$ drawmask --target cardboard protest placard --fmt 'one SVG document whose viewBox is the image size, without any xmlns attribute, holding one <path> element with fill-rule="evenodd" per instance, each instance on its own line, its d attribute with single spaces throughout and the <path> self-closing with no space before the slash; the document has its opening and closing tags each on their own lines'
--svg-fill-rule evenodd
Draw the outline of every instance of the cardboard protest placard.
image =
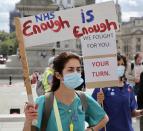
<svg viewBox="0 0 143 131">
<path fill-rule="evenodd" d="M 114 3 L 114 2 L 109 1 L 111 2 L 107 2 L 85 6 L 65 10 L 57 11 L 55 12 L 51 11 L 44 13 L 39 14 L 34 16 L 26 17 L 20 19 L 21 26 L 21 30 L 23 37 L 25 46 L 28 47 L 45 44 L 60 41 L 79 38 L 82 36 L 87 35 L 94 33 L 104 32 L 109 31 L 113 29 L 117 29 L 120 27 L 118 27 L 116 15 Z"/>
<path fill-rule="evenodd" d="M 84 59 L 84 68 L 86 84 L 87 88 L 104 87 L 110 86 L 114 86 L 118 84 L 118 78 L 116 72 L 115 72 L 117 68 L 117 62 L 116 64 L 117 58 L 116 56 L 109 56 L 111 57 L 106 56 L 108 57 L 104 57 L 96 58 L 96 57 L 89 59 Z"/>
<path fill-rule="evenodd" d="M 117 68 L 117 55 L 116 40 L 116 36 L 115 29 L 111 29 L 113 30 L 103 32 L 95 33 L 85 36 L 81 37 L 82 49 L 84 67 L 85 77 L 86 87 L 89 88 L 110 87 L 117 86 L 118 84 L 118 78 L 116 70 Z M 103 17 L 107 17 L 105 16 L 103 15 Z"/>
<path fill-rule="evenodd" d="M 116 36 L 115 31 L 106 31 L 108 32 L 100 33 L 95 33 L 87 36 L 83 36 L 81 40 L 82 46 L 82 54 L 84 57 L 91 56 L 97 56 L 95 57 L 110 54 L 115 54 L 117 53 L 116 44 Z"/>
</svg>

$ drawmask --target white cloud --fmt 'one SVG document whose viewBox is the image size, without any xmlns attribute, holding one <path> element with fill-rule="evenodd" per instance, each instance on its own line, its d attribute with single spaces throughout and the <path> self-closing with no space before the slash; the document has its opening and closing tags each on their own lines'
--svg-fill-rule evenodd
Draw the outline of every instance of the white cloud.
<svg viewBox="0 0 143 131">
<path fill-rule="evenodd" d="M 143 0 L 118 0 L 119 5 L 120 3 L 122 14 L 122 19 L 123 21 L 127 21 L 131 18 L 129 17 L 142 17 L 143 15 L 143 9 L 142 4 L 143 6 Z M 96 0 L 97 3 L 102 2 L 109 1 L 111 0 Z M 116 0 L 113 1 L 116 2 Z"/>
<path fill-rule="evenodd" d="M 143 9 L 142 4 L 143 6 L 143 0 L 118 0 L 118 1 L 121 6 L 122 11 L 122 15 L 123 21 L 125 21 L 129 20 L 130 17 L 139 17 L 143 16 Z M 8 32 L 9 30 L 9 11 L 10 11 L 14 10 L 15 6 L 15 3 L 19 2 L 21 0 L 0 0 L 0 30 L 4 30 Z M 97 3 L 101 2 L 110 1 L 112 0 L 96 0 Z M 116 0 L 114 0 L 112 1 L 116 2 Z"/>
<path fill-rule="evenodd" d="M 122 19 L 125 21 L 129 21 L 130 17 L 140 17 L 140 16 L 139 12 L 134 12 L 130 11 L 130 13 L 128 12 L 123 12 L 122 15 Z"/>
<path fill-rule="evenodd" d="M 15 3 L 19 2 L 21 0 L 0 0 L 0 30 L 5 30 L 3 31 L 9 32 L 9 12 L 13 10 L 14 10 L 15 6 Z"/>
<path fill-rule="evenodd" d="M 9 15 L 8 13 L 4 12 L 2 13 L 0 13 L 1 22 L 3 23 L 8 21 Z"/>
<path fill-rule="evenodd" d="M 9 13 L 5 12 L 1 12 L 0 15 L 0 19 L 1 17 L 0 22 L 0 30 L 5 30 L 7 33 L 9 30 Z"/>
<path fill-rule="evenodd" d="M 0 3 L 0 11 L 3 12 L 7 12 L 13 10 L 15 7 L 15 3 L 19 2 L 21 0 L 1 0 Z"/>
<path fill-rule="evenodd" d="M 137 8 L 138 4 L 136 0 L 129 0 L 128 3 L 128 4 L 132 6 L 136 6 Z"/>
</svg>

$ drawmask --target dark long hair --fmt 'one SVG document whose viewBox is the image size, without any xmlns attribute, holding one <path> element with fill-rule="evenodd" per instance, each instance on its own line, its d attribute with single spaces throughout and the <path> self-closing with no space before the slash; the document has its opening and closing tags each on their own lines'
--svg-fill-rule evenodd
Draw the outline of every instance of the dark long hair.
<svg viewBox="0 0 143 131">
<path fill-rule="evenodd" d="M 127 65 L 127 61 L 126 57 L 120 54 L 117 54 L 117 61 L 123 60 L 125 68 L 125 71 L 123 76 L 119 78 L 121 79 L 119 80 L 126 82 L 127 80 L 126 75 Z"/>
<path fill-rule="evenodd" d="M 134 58 L 135 62 L 136 62 L 137 59 L 140 55 L 140 53 L 137 53 Z"/>
<path fill-rule="evenodd" d="M 140 77 L 140 82 L 139 83 L 140 87 L 142 87 L 143 89 L 143 72 L 141 72 Z"/>
<path fill-rule="evenodd" d="M 59 88 L 60 84 L 60 80 L 56 78 L 55 73 L 57 72 L 62 75 L 63 74 L 63 70 L 65 66 L 68 62 L 70 59 L 75 59 L 79 60 L 80 63 L 81 61 L 81 60 L 80 56 L 74 53 L 70 52 L 64 52 L 60 54 L 54 58 L 53 64 L 54 74 L 52 84 L 51 91 L 53 91 L 53 92 L 57 90 Z"/>
</svg>

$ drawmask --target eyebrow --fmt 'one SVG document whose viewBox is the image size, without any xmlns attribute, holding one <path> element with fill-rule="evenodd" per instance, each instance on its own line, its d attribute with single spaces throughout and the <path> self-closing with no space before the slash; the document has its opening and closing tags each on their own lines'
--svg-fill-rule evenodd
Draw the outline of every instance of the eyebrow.
<svg viewBox="0 0 143 131">
<path fill-rule="evenodd" d="M 82 68 L 80 66 L 78 67 L 66 67 L 69 68 Z"/>
<path fill-rule="evenodd" d="M 126 65 L 123 63 L 118 63 L 118 64 L 122 65 Z"/>
</svg>

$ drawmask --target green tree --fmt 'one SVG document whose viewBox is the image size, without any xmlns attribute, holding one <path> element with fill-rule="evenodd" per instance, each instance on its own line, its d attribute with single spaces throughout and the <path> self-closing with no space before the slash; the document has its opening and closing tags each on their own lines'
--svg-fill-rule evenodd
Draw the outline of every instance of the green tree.
<svg viewBox="0 0 143 131">
<path fill-rule="evenodd" d="M 18 46 L 18 44 L 16 38 L 15 32 L 10 33 L 0 32 L 0 41 L 1 39 L 0 46 L 0 54 L 9 55 L 16 54 Z"/>
<path fill-rule="evenodd" d="M 9 33 L 3 32 L 5 31 L 0 31 L 0 41 L 4 41 L 5 40 L 9 37 Z"/>
<path fill-rule="evenodd" d="M 0 54 L 7 55 L 8 55 L 8 48 L 7 44 L 3 43 L 1 43 L 0 48 Z"/>
</svg>

